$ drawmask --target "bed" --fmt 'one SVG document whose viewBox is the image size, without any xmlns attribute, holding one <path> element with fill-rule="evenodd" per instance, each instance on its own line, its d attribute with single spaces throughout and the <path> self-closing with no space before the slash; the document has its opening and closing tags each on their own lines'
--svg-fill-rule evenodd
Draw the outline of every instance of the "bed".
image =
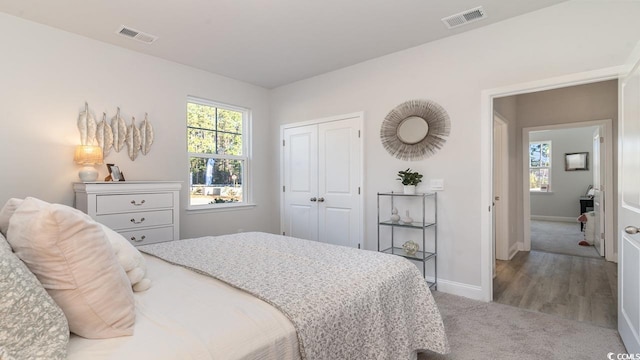
<svg viewBox="0 0 640 360">
<path fill-rule="evenodd" d="M 0 213 L 0 231 L 7 233 L 6 223 L 11 219 L 7 237 L 5 249 L 1 246 L 0 286 L 4 286 L 19 266 L 30 266 L 24 271 L 40 288 L 45 297 L 47 292 L 63 311 L 44 317 L 45 321 L 30 319 L 39 326 L 50 326 L 40 331 L 50 335 L 54 333 L 59 352 L 61 343 L 69 359 L 339 359 L 415 359 L 420 351 L 448 352 L 448 344 L 438 309 L 424 280 L 415 266 L 401 257 L 264 233 L 247 233 L 182 240 L 141 246 L 147 276 L 153 285 L 144 291 L 133 292 L 123 269 L 104 271 L 111 266 L 118 267 L 118 256 L 109 245 L 110 231 L 74 209 L 27 199 L 7 216 L 4 207 Z M 95 336 L 74 324 L 79 318 L 59 292 L 75 291 L 75 298 L 90 298 L 88 291 L 52 283 L 51 277 L 63 267 L 59 263 L 51 270 L 43 270 L 41 264 L 51 260 L 35 260 L 30 256 L 45 252 L 57 252 L 67 250 L 60 262 L 88 254 L 105 257 L 110 265 L 95 266 L 96 260 L 79 257 L 89 265 L 72 264 L 77 282 L 93 266 L 101 276 L 121 277 L 128 292 L 122 296 L 107 289 L 107 281 L 88 279 L 86 283 L 100 293 L 95 306 L 81 316 L 82 321 L 101 306 L 112 307 L 121 300 L 124 307 L 129 306 L 134 315 L 117 318 L 125 332 L 104 336 L 98 332 Z M 0 330 L 13 336 L 13 345 L 25 347 L 25 340 L 10 325 L 2 324 Z M 41 337 L 29 341 L 30 351 L 46 352 Z M 11 359 L 8 345 L 0 343 L 0 359 Z M 54 324 L 51 320 L 60 316 L 68 318 L 69 328 Z M 3 297 L 0 315 L 15 314 Z M 36 246 L 38 236 L 57 243 Z M 22 259 L 23 264 L 6 262 L 11 256 Z M 15 323 L 22 323 L 24 316 L 15 315 Z M 25 336 L 33 336 L 34 330 L 28 327 Z M 56 355 L 43 358 L 63 358 Z"/>
</svg>

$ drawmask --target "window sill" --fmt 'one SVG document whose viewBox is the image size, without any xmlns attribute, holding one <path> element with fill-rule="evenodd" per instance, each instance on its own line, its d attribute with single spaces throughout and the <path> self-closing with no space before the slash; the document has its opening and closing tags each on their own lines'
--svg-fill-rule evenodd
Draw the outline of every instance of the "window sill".
<svg viewBox="0 0 640 360">
<path fill-rule="evenodd" d="M 530 194 L 538 194 L 542 195 L 547 194 L 553 194 L 553 191 L 530 191 Z"/>
<path fill-rule="evenodd" d="M 206 205 L 192 206 L 188 206 L 185 210 L 189 213 L 197 213 L 220 212 L 231 211 L 244 210 L 256 207 L 258 205 L 251 203 L 247 203 L 235 204 L 231 203 L 229 204 L 221 204 L 213 206 Z"/>
</svg>

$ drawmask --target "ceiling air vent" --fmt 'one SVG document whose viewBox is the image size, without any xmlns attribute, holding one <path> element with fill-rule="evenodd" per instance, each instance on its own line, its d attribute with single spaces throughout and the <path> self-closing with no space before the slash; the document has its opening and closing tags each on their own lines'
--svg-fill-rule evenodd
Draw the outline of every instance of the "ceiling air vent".
<svg viewBox="0 0 640 360">
<path fill-rule="evenodd" d="M 127 27 L 123 25 L 118 29 L 117 33 L 123 36 L 139 41 L 144 43 L 149 44 L 153 43 L 159 37 L 149 34 Z"/>
<path fill-rule="evenodd" d="M 485 19 L 486 15 L 484 9 L 480 6 L 475 8 L 441 19 L 446 25 L 450 29 L 454 28 L 474 22 L 480 20 Z"/>
</svg>

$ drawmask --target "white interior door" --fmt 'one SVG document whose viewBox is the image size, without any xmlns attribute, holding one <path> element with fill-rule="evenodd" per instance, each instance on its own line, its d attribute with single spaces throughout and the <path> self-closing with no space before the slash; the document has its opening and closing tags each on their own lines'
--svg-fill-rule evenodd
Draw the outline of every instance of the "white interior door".
<svg viewBox="0 0 640 360">
<path fill-rule="evenodd" d="M 640 234 L 637 230 L 640 225 L 640 73 L 639 68 L 640 62 L 637 62 L 630 73 L 621 80 L 619 137 L 620 141 L 619 178 L 619 186 L 620 198 L 618 212 L 619 216 L 618 229 L 620 236 L 618 248 L 619 255 L 618 270 L 618 330 L 629 354 L 640 353 Z"/>
<path fill-rule="evenodd" d="M 318 204 L 319 218 L 318 223 L 319 241 L 344 246 L 357 247 L 360 240 L 360 158 L 359 117 L 345 120 L 322 123 L 318 125 L 318 138 L 319 154 L 318 170 L 319 176 L 318 187 Z"/>
<path fill-rule="evenodd" d="M 318 129 L 317 125 L 304 126 L 284 129 L 283 160 L 284 209 L 283 214 L 283 231 L 286 235 L 311 240 L 318 240 L 318 208 L 317 204 L 318 178 Z"/>
<path fill-rule="evenodd" d="M 509 260 L 508 225 L 507 198 L 509 182 L 507 177 L 508 173 L 508 163 L 507 124 L 497 116 L 494 116 L 494 134 L 493 142 L 494 146 L 493 153 L 493 192 L 494 198 L 493 202 L 494 206 L 494 233 L 494 259 L 503 260 Z M 495 275 L 495 260 L 493 265 L 494 277 Z"/>
<path fill-rule="evenodd" d="M 605 240 L 603 239 L 604 229 L 604 221 L 605 217 L 603 212 L 604 210 L 603 201 L 604 197 L 602 184 L 602 180 L 604 180 L 604 149 L 601 145 L 603 144 L 604 140 L 601 135 L 601 130 L 599 126 L 594 132 L 593 137 L 593 157 L 592 161 L 593 167 L 593 188 L 594 192 L 593 199 L 595 217 L 594 218 L 594 246 L 601 256 L 605 256 Z"/>
</svg>

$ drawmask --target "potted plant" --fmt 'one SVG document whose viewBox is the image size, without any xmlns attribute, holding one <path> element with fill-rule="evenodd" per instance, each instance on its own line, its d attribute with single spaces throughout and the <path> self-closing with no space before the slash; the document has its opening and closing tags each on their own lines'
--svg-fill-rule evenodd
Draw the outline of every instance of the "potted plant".
<svg viewBox="0 0 640 360">
<path fill-rule="evenodd" d="M 416 190 L 416 185 L 420 183 L 422 180 L 423 175 L 422 175 L 417 172 L 413 171 L 409 168 L 403 171 L 399 171 L 397 180 L 401 181 L 404 187 L 404 194 L 415 194 Z"/>
</svg>

